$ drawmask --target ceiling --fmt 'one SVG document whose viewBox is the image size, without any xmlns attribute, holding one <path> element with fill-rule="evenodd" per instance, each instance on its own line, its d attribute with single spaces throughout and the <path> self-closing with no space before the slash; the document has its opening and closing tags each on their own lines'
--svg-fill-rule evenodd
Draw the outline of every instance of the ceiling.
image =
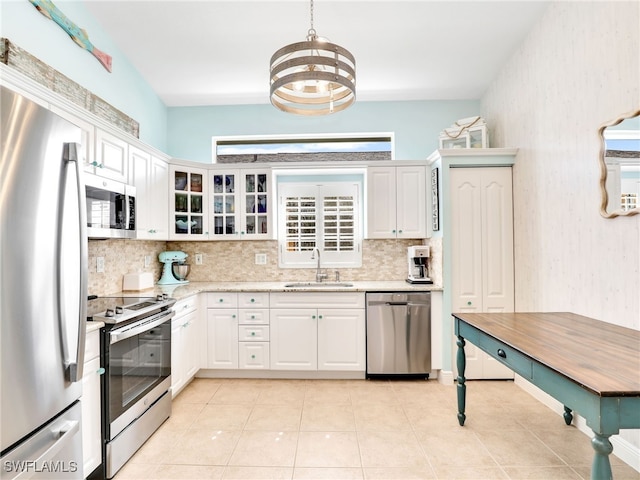
<svg viewBox="0 0 640 480">
<path fill-rule="evenodd" d="M 479 99 L 508 59 L 515 51 L 550 3 L 546 1 L 368 0 L 315 0 L 314 5 L 314 27 L 319 35 L 348 49 L 356 57 L 358 101 L 437 100 L 446 99 Z M 260 104 L 269 102 L 269 60 L 276 50 L 288 44 L 304 40 L 310 27 L 310 4 L 308 0 L 273 1 L 269 0 L 141 0 L 137 1 L 85 0 L 86 7 L 122 52 L 168 106 Z"/>
</svg>

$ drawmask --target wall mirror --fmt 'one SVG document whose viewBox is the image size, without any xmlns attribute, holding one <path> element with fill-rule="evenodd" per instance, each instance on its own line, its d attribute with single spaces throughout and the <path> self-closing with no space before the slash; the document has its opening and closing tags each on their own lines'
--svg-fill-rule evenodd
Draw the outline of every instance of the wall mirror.
<svg viewBox="0 0 640 480">
<path fill-rule="evenodd" d="M 640 110 L 636 110 L 604 124 L 600 127 L 599 132 L 601 142 L 600 157 L 601 177 L 600 181 L 601 193 L 601 215 L 607 218 L 612 218 L 617 216 L 634 215 L 640 213 Z"/>
</svg>

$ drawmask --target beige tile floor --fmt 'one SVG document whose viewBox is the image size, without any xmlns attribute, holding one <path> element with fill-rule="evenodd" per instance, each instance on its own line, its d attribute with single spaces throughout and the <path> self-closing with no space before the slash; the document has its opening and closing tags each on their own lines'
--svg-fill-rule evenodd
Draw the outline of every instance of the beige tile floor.
<svg viewBox="0 0 640 480">
<path fill-rule="evenodd" d="M 134 456 L 116 476 L 116 480 L 139 479 L 512 479 L 589 479 L 592 454 L 589 438 L 574 427 L 565 425 L 562 418 L 511 382 L 467 382 L 467 421 L 463 428 L 457 424 L 455 387 L 439 385 L 437 381 L 285 380 L 196 379 L 180 393 L 173 403 L 172 415 Z M 640 474 L 611 455 L 614 478 L 640 480 Z"/>
</svg>

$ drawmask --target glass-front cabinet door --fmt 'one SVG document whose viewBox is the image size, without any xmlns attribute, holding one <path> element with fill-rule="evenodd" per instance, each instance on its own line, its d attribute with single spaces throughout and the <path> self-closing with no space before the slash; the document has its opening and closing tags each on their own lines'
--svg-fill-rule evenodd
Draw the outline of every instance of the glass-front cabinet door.
<svg viewBox="0 0 640 480">
<path fill-rule="evenodd" d="M 202 239 L 208 237 L 207 196 L 206 170 L 172 165 L 170 179 L 171 184 L 170 207 L 171 214 L 170 223 L 170 239 Z"/>
<path fill-rule="evenodd" d="M 238 232 L 238 226 L 236 221 L 238 184 L 237 180 L 238 176 L 237 172 L 210 172 L 211 180 L 210 184 L 212 189 L 212 212 L 211 216 L 212 220 L 212 227 L 211 238 L 217 238 L 235 236 Z"/>
<path fill-rule="evenodd" d="M 255 171 L 246 171 L 242 173 L 244 185 L 244 209 L 243 211 L 245 232 L 247 236 L 267 236 L 271 233 L 269 224 L 270 208 L 269 201 L 270 191 L 270 186 L 269 182 L 270 178 L 269 172 Z"/>
<path fill-rule="evenodd" d="M 231 171 L 210 171 L 211 205 L 210 223 L 211 229 L 209 239 L 250 239 L 271 238 L 271 184 L 271 175 L 268 169 L 257 170 L 251 169 L 244 169 Z"/>
</svg>

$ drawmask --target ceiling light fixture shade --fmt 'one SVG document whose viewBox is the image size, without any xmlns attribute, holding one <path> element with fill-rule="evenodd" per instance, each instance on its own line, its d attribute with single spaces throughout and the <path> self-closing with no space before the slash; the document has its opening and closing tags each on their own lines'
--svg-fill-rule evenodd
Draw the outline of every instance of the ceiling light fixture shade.
<svg viewBox="0 0 640 480">
<path fill-rule="evenodd" d="M 273 105 L 284 112 L 305 115 L 324 115 L 342 111 L 354 103 L 356 94 L 355 58 L 349 51 L 318 36 L 313 27 L 313 0 L 311 0 L 311 27 L 308 32 L 306 41 L 290 44 L 276 51 L 271 58 L 270 67 L 270 98 Z"/>
</svg>

